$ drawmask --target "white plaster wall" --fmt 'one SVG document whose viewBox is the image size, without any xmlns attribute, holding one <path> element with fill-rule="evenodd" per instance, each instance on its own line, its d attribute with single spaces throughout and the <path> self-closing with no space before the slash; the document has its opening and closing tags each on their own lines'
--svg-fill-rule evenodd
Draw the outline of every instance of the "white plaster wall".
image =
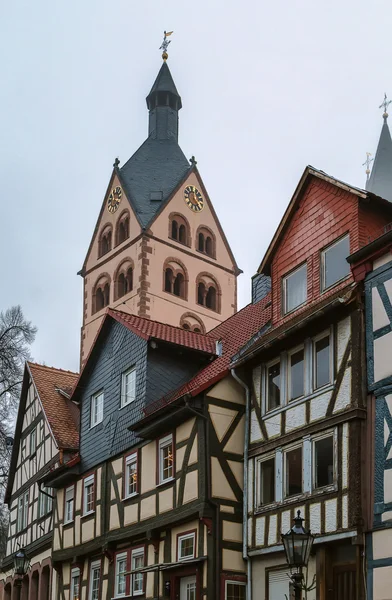
<svg viewBox="0 0 392 600">
<path fill-rule="evenodd" d="M 269 521 L 268 541 L 268 545 L 275 545 L 277 542 L 277 516 L 275 515 L 271 515 Z"/>
<path fill-rule="evenodd" d="M 255 397 L 260 407 L 261 403 L 261 366 L 259 366 L 253 369 L 253 385 Z"/>
<path fill-rule="evenodd" d="M 261 516 L 256 518 L 256 522 L 255 539 L 256 546 L 262 546 L 264 545 L 265 525 L 265 517 Z"/>
<path fill-rule="evenodd" d="M 286 427 L 287 433 L 297 428 L 305 426 L 306 417 L 305 416 L 305 404 L 303 403 L 290 409 L 287 409 L 286 414 Z"/>
<path fill-rule="evenodd" d="M 382 266 L 389 263 L 392 260 L 392 256 L 390 252 L 378 258 L 373 261 L 373 270 L 375 270 L 381 266 Z"/>
<path fill-rule="evenodd" d="M 380 328 L 389 325 L 389 319 L 386 313 L 384 306 L 380 297 L 379 292 L 375 285 L 372 289 L 372 310 L 373 328 L 373 332 Z"/>
<path fill-rule="evenodd" d="M 373 600 L 391 600 L 392 596 L 391 593 L 392 571 L 392 566 L 387 566 L 374 569 L 373 574 Z"/>
<path fill-rule="evenodd" d="M 343 529 L 349 528 L 348 527 L 348 497 L 347 495 L 343 495 L 342 500 L 342 525 Z"/>
<path fill-rule="evenodd" d="M 347 317 L 338 323 L 337 332 L 337 369 L 339 370 L 341 363 L 347 344 L 350 337 L 350 317 Z"/>
<path fill-rule="evenodd" d="M 325 502 L 325 528 L 326 532 L 332 532 L 336 531 L 337 527 L 337 499 L 332 499 Z"/>
<path fill-rule="evenodd" d="M 316 534 L 321 532 L 321 505 L 318 501 L 317 503 L 311 504 L 310 507 L 310 524 L 309 524 L 312 534 Z"/>
<path fill-rule="evenodd" d="M 332 389 L 331 391 L 326 392 L 315 397 L 311 399 L 310 404 L 310 416 L 311 422 L 325 417 L 328 405 L 332 393 Z"/>
<path fill-rule="evenodd" d="M 336 413 L 346 408 L 350 405 L 351 401 L 351 367 L 347 367 L 345 371 L 336 400 L 335 406 L 333 412 Z M 351 352 L 350 354 L 349 361 L 351 357 Z"/>
<path fill-rule="evenodd" d="M 263 440 L 263 438 L 259 424 L 254 410 L 252 410 L 251 413 L 250 434 L 250 439 L 251 443 L 258 441 Z"/>
<path fill-rule="evenodd" d="M 264 420 L 267 431 L 269 439 L 276 437 L 280 435 L 281 427 L 281 415 L 280 413 L 276 415 L 269 418 Z"/>
<path fill-rule="evenodd" d="M 378 381 L 392 374 L 392 368 L 391 355 L 390 351 L 392 343 L 392 331 L 374 341 L 374 380 Z"/>
</svg>

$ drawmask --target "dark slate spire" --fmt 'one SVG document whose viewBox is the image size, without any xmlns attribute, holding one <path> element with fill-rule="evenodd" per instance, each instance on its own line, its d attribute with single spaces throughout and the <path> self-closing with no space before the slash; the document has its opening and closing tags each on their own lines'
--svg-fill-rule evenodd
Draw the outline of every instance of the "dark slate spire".
<svg viewBox="0 0 392 600">
<path fill-rule="evenodd" d="M 385 109 L 383 116 L 384 120 L 371 174 L 366 184 L 366 188 L 367 190 L 392 202 L 392 141 L 389 127 L 387 122 L 388 114 Z"/>
<path fill-rule="evenodd" d="M 146 99 L 149 112 L 149 136 L 158 139 L 171 139 L 178 140 L 178 111 L 182 108 L 181 98 L 177 90 L 168 66 L 166 62 L 163 62 L 162 66 L 149 94 Z"/>
</svg>

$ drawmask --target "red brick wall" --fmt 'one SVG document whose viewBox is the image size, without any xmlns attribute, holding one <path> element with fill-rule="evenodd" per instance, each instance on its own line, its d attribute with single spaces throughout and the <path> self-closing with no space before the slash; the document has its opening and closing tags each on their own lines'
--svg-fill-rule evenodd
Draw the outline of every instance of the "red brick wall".
<svg viewBox="0 0 392 600">
<path fill-rule="evenodd" d="M 361 205 L 359 213 L 359 230 L 360 248 L 381 235 L 383 232 L 383 227 L 392 221 L 392 216 L 387 216 L 379 211 L 372 210 L 371 203 L 367 206 Z"/>
</svg>

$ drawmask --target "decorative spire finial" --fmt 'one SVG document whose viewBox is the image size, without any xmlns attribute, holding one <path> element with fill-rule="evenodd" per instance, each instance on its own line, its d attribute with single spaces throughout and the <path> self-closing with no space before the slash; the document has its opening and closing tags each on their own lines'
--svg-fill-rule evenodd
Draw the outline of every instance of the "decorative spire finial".
<svg viewBox="0 0 392 600">
<path fill-rule="evenodd" d="M 371 153 L 370 152 L 366 152 L 367 157 L 365 161 L 362 165 L 367 167 L 366 169 L 367 181 L 369 180 L 370 172 L 370 167 L 371 163 L 375 160 L 373 158 L 369 158 L 371 157 Z"/>
<path fill-rule="evenodd" d="M 118 166 L 120 163 L 120 161 L 118 157 L 117 158 L 116 156 L 115 161 L 113 165 L 113 167 L 118 168 Z"/>
<path fill-rule="evenodd" d="M 189 160 L 189 161 L 192 166 L 196 166 L 197 164 L 197 160 L 196 162 L 195 156 L 192 156 Z"/>
<path fill-rule="evenodd" d="M 386 93 L 384 93 L 384 99 L 379 108 L 384 108 L 384 111 L 383 115 L 384 121 L 386 121 L 388 117 L 388 114 L 387 109 L 389 105 L 390 103 L 391 105 L 392 100 L 388 100 L 387 97 Z"/>
<path fill-rule="evenodd" d="M 168 31 L 164 31 L 164 38 L 161 46 L 162 47 L 158 48 L 163 50 L 162 54 L 162 58 L 166 63 L 166 61 L 168 57 L 167 49 L 169 44 L 170 44 L 171 40 L 167 40 L 167 39 L 171 34 L 172 36 L 173 31 L 167 32 Z"/>
</svg>

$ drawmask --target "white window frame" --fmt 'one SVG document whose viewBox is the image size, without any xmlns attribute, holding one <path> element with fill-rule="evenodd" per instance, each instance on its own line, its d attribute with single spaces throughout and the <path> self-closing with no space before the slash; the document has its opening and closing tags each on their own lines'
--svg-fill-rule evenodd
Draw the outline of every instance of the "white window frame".
<svg viewBox="0 0 392 600">
<path fill-rule="evenodd" d="M 125 472 L 124 476 L 125 480 L 124 493 L 124 498 L 130 498 L 136 496 L 138 493 L 139 475 L 138 460 L 138 456 L 137 452 L 135 452 L 126 457 L 125 462 Z M 136 491 L 129 494 L 129 469 L 128 467 L 132 464 L 136 464 Z"/>
<path fill-rule="evenodd" d="M 245 588 L 245 593 L 246 591 L 246 584 L 247 583 L 238 581 L 232 580 L 225 580 L 225 600 L 227 600 L 228 586 L 229 585 L 237 585 Z"/>
<path fill-rule="evenodd" d="M 86 515 L 91 514 L 95 512 L 95 475 L 94 473 L 86 477 L 83 481 L 83 515 Z M 92 483 L 93 489 L 93 509 L 89 510 L 87 510 L 87 489 Z"/>
<path fill-rule="evenodd" d="M 311 489 L 312 493 L 316 493 L 323 492 L 330 490 L 332 491 L 337 489 L 338 473 L 338 456 L 337 445 L 338 441 L 337 436 L 337 429 L 333 429 L 335 430 L 330 430 L 321 434 L 312 436 L 311 441 L 311 453 L 312 469 L 311 467 L 312 478 Z M 320 487 L 316 487 L 316 455 L 315 446 L 316 442 L 329 437 L 333 437 L 333 483 L 325 486 Z"/>
<path fill-rule="evenodd" d="M 303 439 L 301 439 L 301 442 L 289 446 L 282 449 L 283 453 L 283 502 L 288 501 L 294 498 L 302 496 L 305 492 L 304 479 L 304 469 L 305 461 L 304 450 L 304 446 Z M 301 469 L 302 481 L 302 491 L 295 495 L 288 496 L 287 493 L 288 489 L 287 482 L 287 454 L 294 450 L 300 448 L 301 448 L 302 465 Z"/>
<path fill-rule="evenodd" d="M 123 552 L 116 555 L 115 578 L 115 598 L 123 597 L 127 595 L 126 591 L 127 581 L 127 574 L 128 552 Z M 118 566 L 120 562 L 125 561 L 125 567 L 124 578 L 125 588 L 124 592 L 118 592 L 119 586 L 119 573 Z"/>
<path fill-rule="evenodd" d="M 178 561 L 184 561 L 191 560 L 195 558 L 196 547 L 196 537 L 195 532 L 191 532 L 193 533 L 183 534 L 185 535 L 179 535 L 177 543 L 177 547 Z M 193 539 L 193 551 L 192 555 L 183 557 L 182 555 L 181 557 L 181 542 L 187 539 Z"/>
<path fill-rule="evenodd" d="M 139 574 L 142 576 L 142 590 L 135 590 L 135 575 L 137 575 L 140 573 L 131 573 L 131 583 L 130 596 L 144 595 L 144 589 L 145 583 L 144 578 L 144 574 L 143 572 Z M 143 546 L 139 548 L 135 548 L 131 550 L 131 571 L 133 572 L 135 568 L 134 566 L 134 562 L 138 557 L 143 556 L 143 563 L 145 559 L 145 550 Z"/>
<path fill-rule="evenodd" d="M 349 233 L 347 233 L 326 247 L 321 250 L 321 255 L 320 259 L 321 265 L 320 264 L 321 286 L 321 291 L 322 293 L 333 288 L 335 286 L 342 281 L 343 281 L 350 276 L 350 268 L 348 273 L 327 287 L 326 286 L 325 276 L 326 272 L 325 265 L 325 261 L 326 253 L 332 248 L 340 243 L 348 237 L 349 246 L 350 248 L 350 237 Z"/>
<path fill-rule="evenodd" d="M 65 491 L 64 513 L 64 522 L 65 524 L 73 522 L 74 518 L 75 502 L 75 485 L 73 485 L 66 488 Z M 72 505 L 71 516 L 68 516 L 68 507 L 70 502 L 72 502 Z M 67 495 L 72 489 L 72 496 L 68 498 L 67 499 Z"/>
<path fill-rule="evenodd" d="M 98 588 L 98 595 L 96 600 L 99 600 L 100 595 L 101 581 L 101 560 L 96 560 L 90 564 L 89 582 L 89 586 L 88 595 L 89 600 L 94 600 L 93 597 L 93 589 L 94 575 L 94 571 L 99 571 Z"/>
<path fill-rule="evenodd" d="M 278 478 L 277 459 L 277 452 L 273 452 L 269 454 L 256 459 L 256 483 L 255 496 L 256 508 L 264 508 L 268 506 L 272 506 L 278 502 L 277 495 L 277 482 Z M 260 487 L 261 481 L 261 471 L 260 471 L 262 463 L 269 461 L 269 460 L 274 459 L 275 467 L 275 475 L 274 480 L 275 484 L 274 489 L 274 494 L 275 498 L 273 502 L 267 504 L 262 504 L 261 499 L 261 491 Z"/>
<path fill-rule="evenodd" d="M 39 488 L 38 509 L 38 519 L 43 517 L 51 512 L 53 503 L 52 500 L 47 494 L 52 494 L 52 488 L 42 487 L 42 489 Z"/>
<path fill-rule="evenodd" d="M 159 440 L 159 451 L 158 455 L 159 461 L 159 484 L 174 480 L 174 449 L 173 436 L 174 435 L 170 434 Z M 163 450 L 171 444 L 172 450 L 172 454 L 173 458 L 172 465 L 172 475 L 168 477 L 164 478 L 163 455 Z"/>
<path fill-rule="evenodd" d="M 80 577 L 80 569 L 78 568 L 74 568 L 71 570 L 70 587 L 70 600 L 79 600 L 80 598 L 80 590 L 81 592 L 80 585 L 81 584 Z M 77 594 L 75 594 L 75 581 L 76 577 L 78 579 L 77 586 Z"/>
<path fill-rule="evenodd" d="M 306 304 L 307 300 L 307 262 L 304 262 L 295 269 L 286 275 L 282 277 L 282 284 L 283 306 L 283 315 L 290 314 L 296 310 L 300 307 Z M 294 307 L 288 310 L 287 305 L 288 305 L 287 298 L 287 282 L 291 277 L 304 268 L 306 273 L 305 279 L 306 285 L 306 291 L 305 300 L 301 303 Z"/>
<path fill-rule="evenodd" d="M 126 371 L 122 373 L 121 394 L 121 402 L 120 407 L 122 408 L 130 404 L 135 401 L 136 397 L 136 366 L 133 366 Z M 132 391 L 131 395 L 129 399 L 126 393 L 126 386 L 127 376 L 134 374 L 133 381 Z"/>
<path fill-rule="evenodd" d="M 27 490 L 21 494 L 18 498 L 17 507 L 17 532 L 23 531 L 27 526 L 28 509 L 29 495 L 29 491 Z"/>
<path fill-rule="evenodd" d="M 30 457 L 34 455 L 36 453 L 37 447 L 37 429 L 36 427 L 31 431 L 30 436 Z M 34 443 L 33 445 L 33 441 L 34 439 Z"/>
<path fill-rule="evenodd" d="M 334 358 L 333 349 L 334 345 L 333 334 L 333 328 L 328 328 L 330 329 L 325 330 L 316 336 L 312 338 L 312 391 L 317 392 L 327 387 L 333 383 L 333 368 Z M 317 387 L 317 374 L 316 369 L 317 365 L 316 354 L 316 343 L 328 336 L 329 338 L 329 383 L 319 387 Z"/>
<path fill-rule="evenodd" d="M 287 378 L 287 404 L 291 404 L 291 403 L 304 398 L 307 394 L 306 393 L 306 376 L 307 362 L 305 343 L 294 348 L 287 352 L 287 364 L 286 368 Z M 301 349 L 303 352 L 303 365 L 304 363 L 303 372 L 303 388 L 304 392 L 303 395 L 293 398 L 291 398 L 291 355 L 298 353 Z"/>
<path fill-rule="evenodd" d="M 283 406 L 282 373 L 282 362 L 280 356 L 273 360 L 272 360 L 265 364 L 265 387 L 264 385 L 265 391 L 265 414 L 279 409 Z M 277 364 L 279 364 L 280 370 L 280 403 L 277 407 L 269 409 L 269 382 L 268 373 L 270 368 Z"/>
<path fill-rule="evenodd" d="M 103 421 L 104 394 L 103 390 L 91 395 L 90 410 L 90 428 L 94 427 Z M 102 395 L 102 399 L 100 412 L 98 415 L 98 410 L 96 410 L 96 402 L 98 404 L 98 400 Z"/>
</svg>

